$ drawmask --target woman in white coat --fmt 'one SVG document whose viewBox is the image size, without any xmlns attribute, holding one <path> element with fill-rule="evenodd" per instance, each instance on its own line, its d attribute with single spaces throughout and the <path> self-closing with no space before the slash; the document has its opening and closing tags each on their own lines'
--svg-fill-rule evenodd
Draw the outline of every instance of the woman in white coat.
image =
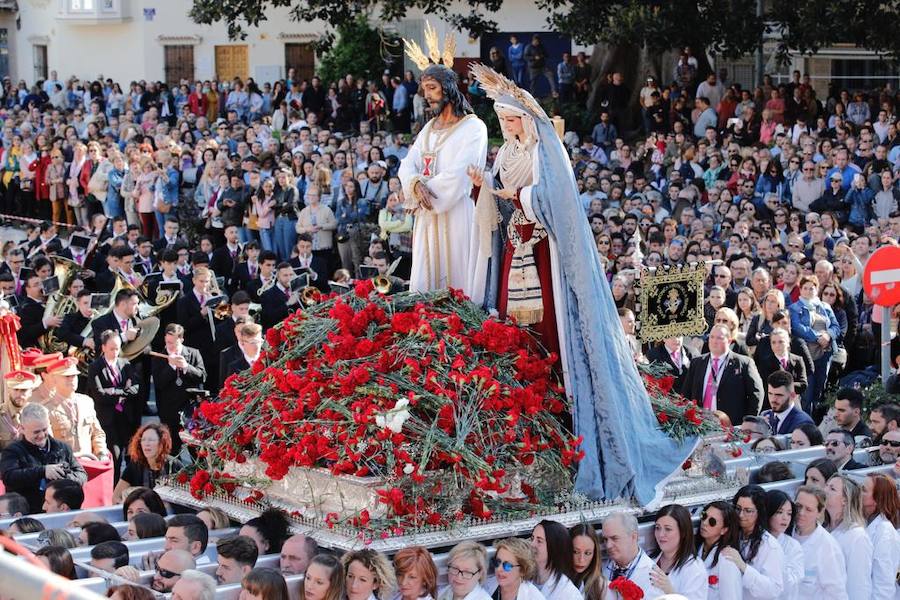
<svg viewBox="0 0 900 600">
<path fill-rule="evenodd" d="M 769 533 L 776 538 L 783 550 L 785 558 L 783 580 L 784 578 L 784 589 L 782 597 L 785 600 L 797 600 L 799 585 L 804 573 L 804 567 L 803 552 L 799 542 L 791 537 L 794 524 L 794 504 L 788 495 L 780 490 L 770 490 L 766 492 L 767 510 L 769 514 L 768 529 Z"/>
<path fill-rule="evenodd" d="M 561 524 L 555 521 L 543 520 L 533 529 L 530 541 L 536 564 L 536 574 L 533 580 L 547 600 L 583 600 L 583 596 L 576 586 L 572 583 L 571 578 L 574 574 L 572 541 L 567 529 Z"/>
<path fill-rule="evenodd" d="M 704 565 L 696 556 L 692 523 L 689 511 L 682 506 L 674 504 L 663 507 L 658 513 L 654 528 L 654 533 L 657 549 L 652 555 L 655 560 L 655 564 L 650 576 L 652 584 L 666 594 L 678 594 L 690 600 L 706 600 L 708 596 L 708 577 Z"/>
<path fill-rule="evenodd" d="M 488 581 L 485 587 L 493 600 L 546 600 L 544 596 L 540 591 L 531 581 L 536 573 L 536 565 L 530 543 L 518 538 L 506 538 L 493 543 L 496 550 L 494 561 L 494 577 Z"/>
<path fill-rule="evenodd" d="M 861 512 L 859 486 L 845 474 L 840 473 L 831 477 L 827 482 L 825 491 L 826 499 L 824 526 L 832 535 L 843 551 L 847 573 L 847 592 L 849 600 L 870 600 L 873 553 L 873 546 L 864 528 L 865 522 Z"/>
<path fill-rule="evenodd" d="M 900 536 L 896 530 L 900 525 L 900 500 L 894 479 L 884 474 L 870 474 L 864 481 L 861 491 L 861 503 L 863 514 L 867 521 L 866 532 L 877 551 L 873 555 L 871 596 L 873 600 L 893 600 L 898 593 L 895 580 L 900 564 Z"/>
<path fill-rule="evenodd" d="M 698 539 L 698 553 L 703 562 L 707 572 L 708 589 L 707 598 L 711 600 L 742 598 L 742 576 L 735 563 L 720 556 L 722 551 L 727 548 L 738 549 L 739 525 L 736 511 L 730 503 L 723 501 L 714 501 L 706 506 L 701 513 Z"/>
<path fill-rule="evenodd" d="M 608 582 L 603 573 L 601 552 L 602 546 L 595 530 L 592 525 L 585 523 L 579 523 L 571 528 L 569 532 L 572 539 L 574 576 L 572 580 L 586 600 L 605 600 Z"/>
<path fill-rule="evenodd" d="M 796 512 L 794 538 L 802 545 L 804 560 L 804 575 L 799 587 L 799 597 L 814 600 L 847 600 L 846 583 L 846 571 L 843 553 L 831 534 L 818 523 L 825 507 L 825 493 L 820 489 L 810 486 L 801 486 L 798 490 L 795 499 Z"/>
<path fill-rule="evenodd" d="M 487 551 L 482 544 L 471 541 L 464 541 L 452 548 L 448 554 L 447 565 L 447 575 L 449 583 L 438 595 L 438 600 L 490 600 L 490 596 L 482 586 L 485 582 L 488 574 L 488 568 Z"/>
<path fill-rule="evenodd" d="M 779 543 L 766 529 L 768 522 L 768 516 L 764 489 L 757 485 L 748 485 L 741 488 L 735 496 L 733 501 L 738 517 L 740 528 L 739 543 L 740 551 L 730 548 L 724 549 L 721 554 L 725 558 L 732 561 L 742 573 L 743 600 L 773 600 L 781 597 L 783 589 L 784 553 Z"/>
</svg>

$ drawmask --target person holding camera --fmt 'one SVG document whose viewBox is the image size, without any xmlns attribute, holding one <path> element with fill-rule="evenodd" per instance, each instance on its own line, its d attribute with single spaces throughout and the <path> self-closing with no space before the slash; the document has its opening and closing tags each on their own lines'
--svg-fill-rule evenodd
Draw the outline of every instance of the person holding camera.
<svg viewBox="0 0 900 600">
<path fill-rule="evenodd" d="M 69 479 L 83 486 L 87 481 L 87 474 L 81 465 L 75 458 L 71 447 L 51 436 L 49 413 L 44 406 L 34 403 L 24 405 L 20 415 L 21 438 L 14 442 L 4 450 L 0 456 L 0 474 L 7 493 L 19 493 L 29 502 L 29 513 L 40 513 L 43 509 L 45 491 L 49 482 L 62 479 Z"/>
<path fill-rule="evenodd" d="M 363 258 L 362 245 L 369 242 L 363 238 L 363 224 L 367 221 L 369 214 L 369 202 L 362 195 L 359 183 L 354 179 L 343 183 L 343 194 L 338 204 L 336 213 L 337 221 L 337 234 L 338 248 L 343 268 L 355 273 Z"/>
</svg>

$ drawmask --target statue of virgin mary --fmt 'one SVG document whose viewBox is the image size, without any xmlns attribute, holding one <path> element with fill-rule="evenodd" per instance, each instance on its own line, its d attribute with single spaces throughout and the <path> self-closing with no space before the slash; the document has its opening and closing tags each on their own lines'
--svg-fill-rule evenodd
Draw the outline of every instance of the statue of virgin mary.
<svg viewBox="0 0 900 600">
<path fill-rule="evenodd" d="M 595 500 L 635 499 L 641 506 L 654 507 L 661 500 L 666 480 L 679 470 L 696 445 L 696 437 L 677 442 L 661 430 L 619 322 L 614 300 L 601 266 L 591 231 L 579 199 L 573 171 L 565 150 L 552 123 L 535 99 L 508 79 L 480 63 L 472 66 L 472 74 L 492 99 L 503 130 L 504 141 L 490 173 L 470 166 L 468 173 L 477 188 L 475 218 L 470 247 L 469 290 L 473 301 L 532 328 L 547 350 L 558 353 L 565 389 L 573 403 L 573 432 L 583 437 L 584 458 L 579 464 L 575 482 L 575 490 Z"/>
</svg>

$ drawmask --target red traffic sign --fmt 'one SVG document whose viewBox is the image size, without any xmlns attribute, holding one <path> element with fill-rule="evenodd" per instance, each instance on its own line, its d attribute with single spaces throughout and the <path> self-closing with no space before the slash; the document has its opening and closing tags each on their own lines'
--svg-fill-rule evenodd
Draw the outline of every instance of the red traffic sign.
<svg viewBox="0 0 900 600">
<path fill-rule="evenodd" d="M 877 306 L 890 307 L 900 303 L 900 247 L 894 246 L 883 246 L 874 252 L 867 262 L 864 272 L 863 279 L 864 290 Z"/>
</svg>

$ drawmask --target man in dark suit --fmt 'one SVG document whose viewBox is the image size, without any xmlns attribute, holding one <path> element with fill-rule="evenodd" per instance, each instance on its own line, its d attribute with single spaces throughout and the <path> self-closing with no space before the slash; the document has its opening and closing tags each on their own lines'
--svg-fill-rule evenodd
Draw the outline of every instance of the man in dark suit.
<svg viewBox="0 0 900 600">
<path fill-rule="evenodd" d="M 107 313 L 96 318 L 91 324 L 95 348 L 100 348 L 102 331 L 111 330 L 119 333 L 123 345 L 135 339 L 139 333 L 136 319 L 139 303 L 139 297 L 134 290 L 126 288 L 121 290 L 115 295 L 113 309 Z"/>
<path fill-rule="evenodd" d="M 167 326 L 165 333 L 165 352 L 169 356 L 168 360 L 157 357 L 153 358 L 152 369 L 159 412 L 160 421 L 168 426 L 173 440 L 173 455 L 177 455 L 181 446 L 180 433 L 182 412 L 189 407 L 190 398 L 186 390 L 201 387 L 207 378 L 202 356 L 198 350 L 183 345 L 185 328 L 175 322 Z"/>
<path fill-rule="evenodd" d="M 177 217 L 171 216 L 167 216 L 164 225 L 163 235 L 153 243 L 153 249 L 157 254 L 168 249 L 174 250 L 179 243 L 184 243 L 183 239 L 179 237 L 179 223 Z"/>
<path fill-rule="evenodd" d="M 244 245 L 244 251 L 246 255 L 246 261 L 240 262 L 235 269 L 233 277 L 233 284 L 236 289 L 248 291 L 252 283 L 258 279 L 260 272 L 260 247 L 258 242 L 252 240 Z"/>
<path fill-rule="evenodd" d="M 259 254 L 259 270 L 254 279 L 250 279 L 246 289 L 253 301 L 260 302 L 262 294 L 274 285 L 276 278 L 276 264 L 278 264 L 277 255 L 272 251 L 264 251 Z"/>
<path fill-rule="evenodd" d="M 647 357 L 650 362 L 660 362 L 668 365 L 671 374 L 675 379 L 673 386 L 673 390 L 682 390 L 691 362 L 696 356 L 689 349 L 685 348 L 681 337 L 674 337 L 672 338 L 666 338 L 661 345 L 655 345 L 648 350 Z"/>
<path fill-rule="evenodd" d="M 191 290 L 185 292 L 177 303 L 178 322 L 184 329 L 184 343 L 189 347 L 198 350 L 202 358 L 207 373 L 206 386 L 211 392 L 218 392 L 209 386 L 218 380 L 216 354 L 209 313 L 211 309 L 206 306 L 206 302 L 211 297 L 209 291 L 211 280 L 211 273 L 207 268 L 197 267 L 194 271 L 192 282 L 193 286 Z"/>
<path fill-rule="evenodd" d="M 276 276 L 277 283 L 260 296 L 260 301 L 262 308 L 262 325 L 265 330 L 272 327 L 287 317 L 291 311 L 298 308 L 298 292 L 292 292 L 290 287 L 294 272 L 289 263 L 283 262 L 278 265 Z"/>
<path fill-rule="evenodd" d="M 88 384 L 100 424 L 106 434 L 106 441 L 109 451 L 114 458 L 114 480 L 119 481 L 121 456 L 126 453 L 130 440 L 141 424 L 142 399 L 140 391 L 141 375 L 131 362 L 121 356 L 121 339 L 114 330 L 105 330 L 100 336 L 101 344 L 97 358 L 92 362 L 88 370 Z"/>
<path fill-rule="evenodd" d="M 235 288 L 234 281 L 234 273 L 239 263 L 241 254 L 241 248 L 238 242 L 238 230 L 236 225 L 230 225 L 225 228 L 224 233 L 226 241 L 225 245 L 214 250 L 210 259 L 210 267 L 217 275 L 225 278 L 225 287 L 229 292 L 233 292 Z"/>
<path fill-rule="evenodd" d="M 684 396 L 696 402 L 701 406 L 710 410 L 720 410 L 729 416 L 733 424 L 741 423 L 745 415 L 758 415 L 763 399 L 763 386 L 755 365 L 750 358 L 738 354 L 728 349 L 731 342 L 731 330 L 727 325 L 715 324 L 710 332 L 709 341 L 710 352 L 691 362 L 682 392 Z"/>
<path fill-rule="evenodd" d="M 231 375 L 249 369 L 252 365 L 260 356 L 263 341 L 262 334 L 262 329 L 259 324 L 251 323 L 245 323 L 240 328 L 238 334 L 238 344 L 240 351 L 238 357 L 229 364 L 224 379 Z"/>
<path fill-rule="evenodd" d="M 241 348 L 238 343 L 239 333 L 242 325 L 255 322 L 251 316 L 242 316 L 232 320 L 226 321 L 225 325 L 233 325 L 231 335 L 234 340 L 233 344 L 221 350 L 219 354 L 218 370 L 219 376 L 218 385 L 217 389 L 221 390 L 224 384 L 224 381 L 229 374 L 229 366 L 243 356 Z"/>
<path fill-rule="evenodd" d="M 829 431 L 824 443 L 826 457 L 833 462 L 838 471 L 853 470 L 865 468 L 865 466 L 852 458 L 855 447 L 855 441 L 851 432 L 845 429 L 836 428 Z"/>
<path fill-rule="evenodd" d="M 308 270 L 310 277 L 310 284 L 324 293 L 329 292 L 328 287 L 329 271 L 327 263 L 324 257 L 314 255 L 312 251 L 313 245 L 312 238 L 309 234 L 303 233 L 298 235 L 297 244 L 298 255 L 291 259 L 289 263 L 292 268 Z"/>
<path fill-rule="evenodd" d="M 58 316 L 50 316 L 44 317 L 46 307 L 41 279 L 35 272 L 27 276 L 24 287 L 24 297 L 20 302 L 17 312 L 22 326 L 17 333 L 19 344 L 22 348 L 37 347 L 39 338 L 51 328 L 61 325 L 64 317 Z"/>
<path fill-rule="evenodd" d="M 863 421 L 861 416 L 864 402 L 864 397 L 860 391 L 856 389 L 848 387 L 844 387 L 837 391 L 834 407 L 835 411 L 835 421 L 840 428 L 850 431 L 854 438 L 858 436 L 872 438 L 873 434 L 871 430 Z"/>
<path fill-rule="evenodd" d="M 148 237 L 140 236 L 137 241 L 138 250 L 134 256 L 133 267 L 134 271 L 144 279 L 149 274 L 157 270 L 157 265 L 154 256 L 151 242 Z"/>
<path fill-rule="evenodd" d="M 181 276 L 177 270 L 177 251 L 169 249 L 160 253 L 160 272 L 146 280 L 146 296 L 149 302 L 158 305 L 166 301 L 174 295 L 181 296 L 183 292 L 191 287 L 190 278 Z M 154 340 L 153 346 L 157 351 L 164 346 L 164 332 L 167 325 L 177 321 L 177 299 L 157 314 L 160 320 L 160 329 Z M 178 288 L 177 290 L 171 289 L 173 286 Z M 161 289 L 162 283 L 166 286 Z"/>
<path fill-rule="evenodd" d="M 224 350 L 237 344 L 237 338 L 235 332 L 235 328 L 238 320 L 249 317 L 249 313 L 251 301 L 249 294 L 245 291 L 239 290 L 234 293 L 230 300 L 230 315 L 216 324 L 215 347 L 218 354 Z"/>
<path fill-rule="evenodd" d="M 814 424 L 812 418 L 800 408 L 794 379 L 788 371 L 776 370 L 767 377 L 768 398 L 772 408 L 764 411 L 761 415 L 768 422 L 774 435 L 790 434 L 803 423 Z"/>
<path fill-rule="evenodd" d="M 802 395 L 807 387 L 807 379 L 806 370 L 801 357 L 789 352 L 790 342 L 790 334 L 785 330 L 778 328 L 773 330 L 769 337 L 771 351 L 756 362 L 762 380 L 767 382 L 769 375 L 777 371 L 786 371 L 791 374 L 794 384 L 796 393 Z M 770 407 L 766 394 L 763 406 L 764 411 Z"/>
<path fill-rule="evenodd" d="M 789 313 L 785 310 L 778 310 L 773 314 L 772 325 L 773 329 L 783 329 L 788 332 L 790 341 L 789 346 L 789 352 L 800 357 L 803 363 L 807 382 L 814 369 L 814 365 L 810 351 L 805 341 L 797 336 L 791 336 L 791 323 Z M 759 340 L 754 357 L 758 367 L 765 357 L 772 354 L 771 341 L 769 336 L 765 336 Z"/>
</svg>

